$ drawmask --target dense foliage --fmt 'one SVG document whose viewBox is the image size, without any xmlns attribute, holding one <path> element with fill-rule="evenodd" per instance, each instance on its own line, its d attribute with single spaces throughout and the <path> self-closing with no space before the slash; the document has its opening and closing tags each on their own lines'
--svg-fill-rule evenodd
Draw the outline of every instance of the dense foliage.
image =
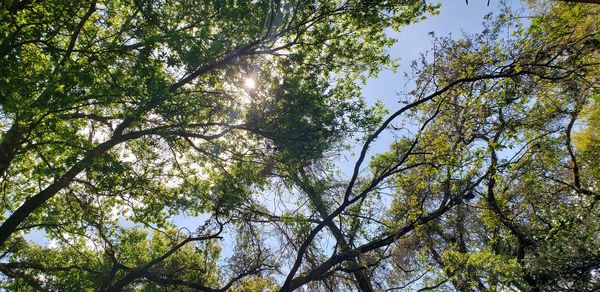
<svg viewBox="0 0 600 292">
<path fill-rule="evenodd" d="M 388 30 L 397 30 L 436 11 L 436 6 L 422 1 L 263 0 L 255 1 L 160 0 L 108 1 L 14 0 L 0 5 L 0 189 L 0 254 L 1 288 L 12 290 L 272 291 L 307 290 L 451 290 L 592 291 L 600 289 L 600 115 L 600 6 L 591 4 L 545 3 L 531 5 L 526 25 L 508 10 L 485 20 L 485 31 L 459 39 L 437 37 L 432 54 L 413 64 L 415 88 L 389 116 L 381 106 L 368 107 L 361 97 L 361 84 L 381 70 L 397 65 L 385 52 L 394 42 Z M 338 172 L 340 153 L 360 144 L 355 164 L 348 177 Z M 389 151 L 369 156 L 373 142 L 386 134 L 396 138 Z M 199 223 L 194 230 L 177 226 L 187 215 Z"/>
</svg>

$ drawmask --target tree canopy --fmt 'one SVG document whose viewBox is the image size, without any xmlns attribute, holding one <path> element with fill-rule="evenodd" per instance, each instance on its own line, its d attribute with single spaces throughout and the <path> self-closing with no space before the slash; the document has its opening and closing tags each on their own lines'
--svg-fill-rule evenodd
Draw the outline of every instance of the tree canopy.
<svg viewBox="0 0 600 292">
<path fill-rule="evenodd" d="M 391 290 L 488 291 L 597 291 L 600 287 L 600 5 L 557 2 L 530 3 L 526 22 L 506 8 L 485 19 L 482 33 L 457 37 L 435 36 L 433 51 L 412 64 L 414 89 L 404 96 L 398 108 L 368 105 L 361 93 L 364 82 L 384 69 L 398 66 L 387 50 L 396 42 L 391 33 L 437 12 L 438 5 L 416 0 L 259 0 L 255 1 L 159 0 L 110 1 L 4 0 L 0 7 L 0 171 L 0 288 L 9 290 L 110 291 L 293 291 L 380 291 Z M 340 172 L 340 156 L 359 148 L 348 176 Z M 386 135 L 395 137 L 387 152 L 372 153 L 374 141 Z M 192 229 L 178 226 L 181 217 L 190 216 L 200 223 Z M 32 234 L 41 234 L 44 242 L 32 239 Z"/>
</svg>

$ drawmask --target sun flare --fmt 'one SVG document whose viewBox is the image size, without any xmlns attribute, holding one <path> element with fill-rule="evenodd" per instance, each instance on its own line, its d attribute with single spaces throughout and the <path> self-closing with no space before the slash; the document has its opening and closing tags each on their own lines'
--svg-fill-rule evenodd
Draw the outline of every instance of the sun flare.
<svg viewBox="0 0 600 292">
<path fill-rule="evenodd" d="M 256 83 L 254 79 L 250 78 L 246 78 L 244 81 L 244 86 L 248 89 L 254 89 L 256 87 Z"/>
</svg>

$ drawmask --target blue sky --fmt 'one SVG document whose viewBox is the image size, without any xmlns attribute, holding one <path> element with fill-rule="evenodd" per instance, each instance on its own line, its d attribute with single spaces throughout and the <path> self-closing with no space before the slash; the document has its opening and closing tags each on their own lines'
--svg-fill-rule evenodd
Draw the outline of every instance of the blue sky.
<svg viewBox="0 0 600 292">
<path fill-rule="evenodd" d="M 489 8 L 486 0 L 471 0 L 468 5 L 463 0 L 446 0 L 437 2 L 442 4 L 438 15 L 430 16 L 424 21 L 406 27 L 399 33 L 391 32 L 390 35 L 396 37 L 398 41 L 389 51 L 390 55 L 401 60 L 401 65 L 397 73 L 387 70 L 381 73 L 379 77 L 369 80 L 363 91 L 364 96 L 371 100 L 380 99 L 391 109 L 397 108 L 397 91 L 404 89 L 405 83 L 402 77 L 402 72 L 410 72 L 410 61 L 417 59 L 421 53 L 432 48 L 432 39 L 428 32 L 434 32 L 438 36 L 452 34 L 455 38 L 459 38 L 463 32 L 470 33 L 476 33 L 481 31 L 483 18 L 487 13 L 498 13 L 498 1 L 490 1 Z M 520 1 L 513 1 L 518 5 Z"/>
<path fill-rule="evenodd" d="M 431 1 L 431 3 L 441 3 L 439 14 L 432 16 L 421 22 L 405 27 L 399 32 L 390 31 L 389 35 L 398 39 L 395 45 L 389 49 L 389 53 L 392 58 L 400 59 L 400 66 L 395 73 L 391 70 L 383 70 L 378 77 L 368 80 L 363 89 L 363 95 L 370 105 L 381 100 L 391 114 L 402 106 L 399 101 L 405 99 L 405 96 L 399 96 L 399 92 L 407 92 L 411 90 L 412 84 L 404 79 L 404 73 L 411 73 L 410 65 L 412 61 L 419 58 L 420 54 L 432 49 L 432 38 L 429 32 L 434 32 L 436 36 L 445 36 L 451 34 L 453 38 L 459 38 L 465 33 L 471 34 L 480 32 L 483 28 L 482 22 L 485 15 L 489 13 L 498 14 L 500 0 L 490 0 L 490 6 L 487 5 L 487 0 L 470 0 L 468 6 L 464 0 L 444 0 L 440 1 Z M 339 164 L 343 174 L 347 175 L 351 174 L 356 159 L 362 145 L 356 145 L 350 152 L 344 155 L 345 159 Z M 377 139 L 370 149 L 367 159 L 373 154 L 385 152 L 393 141 L 392 136 L 384 132 L 381 137 Z M 515 10 L 522 6 L 519 0 L 505 0 L 507 4 Z M 362 165 L 368 165 L 367 161 Z"/>
</svg>

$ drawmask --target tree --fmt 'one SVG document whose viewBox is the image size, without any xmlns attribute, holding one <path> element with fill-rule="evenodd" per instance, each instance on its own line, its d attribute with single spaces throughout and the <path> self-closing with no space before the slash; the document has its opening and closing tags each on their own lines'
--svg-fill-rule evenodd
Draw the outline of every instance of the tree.
<svg viewBox="0 0 600 292">
<path fill-rule="evenodd" d="M 527 28 L 518 25 L 510 14 L 503 14 L 480 34 L 455 41 L 448 38 L 439 38 L 430 63 L 425 58 L 417 70 L 417 89 L 411 92 L 406 105 L 390 115 L 366 141 L 351 178 L 341 189 L 330 186 L 326 206 L 334 206 L 321 223 L 315 225 L 302 242 L 295 262 L 282 288 L 289 291 L 317 281 L 325 288 L 332 286 L 327 281 L 344 279 L 344 273 L 354 270 L 351 259 L 357 259 L 378 290 L 420 288 L 426 290 L 562 290 L 595 291 L 599 286 L 598 269 L 597 180 L 592 171 L 597 167 L 598 156 L 586 157 L 575 150 L 571 138 L 581 110 L 598 97 L 598 11 L 596 7 L 550 4 L 535 9 L 540 13 Z M 370 162 L 370 176 L 358 178 L 370 144 L 388 128 L 400 136 L 388 153 L 379 155 Z M 320 259 L 314 255 L 316 246 L 324 240 L 318 236 L 323 229 L 331 229 L 332 222 L 345 227 L 342 231 L 351 242 L 351 249 L 346 249 L 338 239 L 335 251 Z M 415 135 L 405 134 L 408 127 Z"/>
<path fill-rule="evenodd" d="M 404 222 L 424 215 L 423 209 L 438 205 L 449 197 L 456 200 L 452 209 L 419 227 L 390 246 L 390 251 L 381 255 L 388 265 L 379 264 L 380 273 L 403 288 L 418 280 L 429 289 L 453 288 L 460 291 L 503 290 L 530 291 L 595 291 L 600 286 L 598 252 L 598 178 L 596 170 L 600 159 L 593 143 L 595 101 L 598 97 L 598 8 L 591 6 L 550 5 L 539 7 L 543 13 L 533 19 L 528 28 L 510 25 L 512 17 L 504 15 L 482 34 L 457 41 L 442 38 L 436 47 L 434 61 L 420 72 L 422 83 L 439 87 L 465 76 L 487 76 L 503 72 L 513 76 L 464 83 L 417 110 L 415 115 L 430 125 L 418 135 L 419 143 L 414 146 L 407 140 L 401 140 L 392 146 L 390 152 L 379 156 L 371 163 L 375 173 L 385 171 L 407 153 L 414 153 L 407 165 L 423 165 L 395 176 L 388 186 L 392 193 L 391 220 L 384 223 Z M 580 120 L 588 124 L 575 135 Z M 508 25 L 514 34 L 503 40 Z"/>
<path fill-rule="evenodd" d="M 1 106 L 3 134 L 0 143 L 3 201 L 1 235 L 3 288 L 22 290 L 266 290 L 349 290 L 374 291 L 390 289 L 521 290 L 594 290 L 599 286 L 598 269 L 598 152 L 593 142 L 598 82 L 598 7 L 548 2 L 534 8 L 530 26 L 521 26 L 507 10 L 496 19 L 488 18 L 485 32 L 458 40 L 438 37 L 432 58 L 415 64 L 416 86 L 402 106 L 385 117 L 382 108 L 367 108 L 360 97 L 360 80 L 377 73 L 384 66 L 393 66 L 384 49 L 394 42 L 384 32 L 420 19 L 436 8 L 419 1 L 196 1 L 71 2 L 47 1 L 18 1 L 2 7 L 1 73 Z M 334 163 L 340 148 L 358 142 L 363 145 L 349 178 L 338 175 Z M 181 212 L 208 218 L 196 230 L 176 229 L 171 218 Z M 367 158 L 373 142 L 386 133 L 397 136 L 389 151 Z M 43 230 L 51 243 L 42 247 L 23 235 L 32 230 Z M 222 241 L 234 242 L 233 254 L 221 262 L 220 251 Z"/>
<path fill-rule="evenodd" d="M 365 112 L 355 80 L 377 73 L 383 66 L 394 65 L 383 49 L 394 41 L 385 35 L 385 28 L 397 29 L 436 9 L 420 1 L 73 1 L 16 1 L 3 2 L 0 12 L 2 35 L 0 42 L 1 111 L 0 169 L 3 194 L 0 231 L 3 262 L 1 268 L 8 288 L 71 289 L 87 287 L 112 290 L 128 287 L 181 287 L 225 290 L 246 278 L 276 268 L 268 262 L 267 250 L 254 243 L 256 232 L 243 226 L 247 217 L 254 216 L 259 204 L 253 194 L 285 176 L 288 168 L 320 158 L 356 129 L 369 129 L 379 117 L 373 112 Z M 234 229 L 239 241 L 237 249 L 249 252 L 231 257 L 231 268 L 221 272 L 213 266 L 216 241 L 225 227 Z M 174 232 L 170 217 L 180 213 L 210 216 L 206 230 Z M 41 247 L 23 237 L 26 232 L 43 230 L 52 247 Z M 196 273 L 177 262 L 188 254 L 191 264 L 205 262 L 206 271 Z M 144 230 L 124 228 L 122 221 L 134 222 Z M 253 77 L 257 88 L 243 88 L 242 83 Z M 150 230 L 147 240 L 140 232 Z"/>
</svg>

